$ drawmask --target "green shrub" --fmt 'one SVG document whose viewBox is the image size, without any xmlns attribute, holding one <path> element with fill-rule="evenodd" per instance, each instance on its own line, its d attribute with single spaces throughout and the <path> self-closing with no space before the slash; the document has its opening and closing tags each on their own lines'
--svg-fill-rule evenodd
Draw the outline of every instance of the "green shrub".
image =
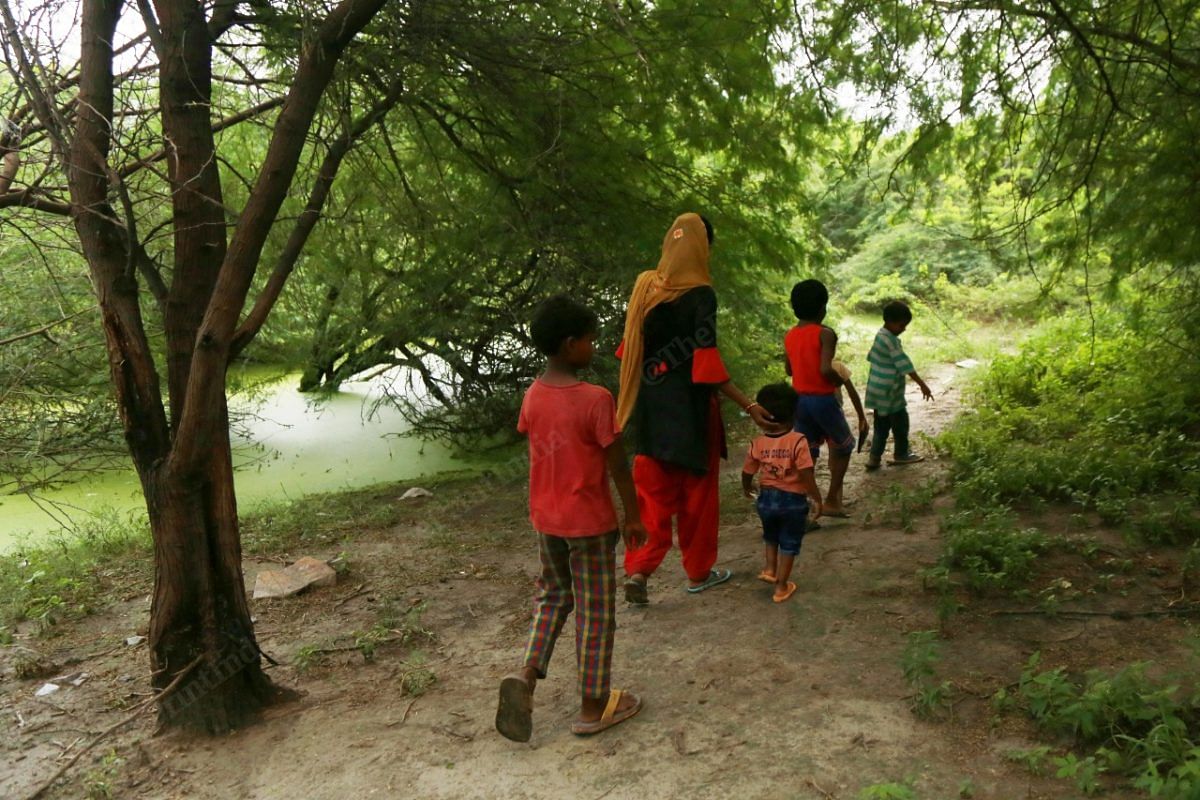
<svg viewBox="0 0 1200 800">
<path fill-rule="evenodd" d="M 1177 678 L 1155 679 L 1149 676 L 1150 663 L 1138 662 L 1110 674 L 1094 669 L 1077 679 L 1061 668 L 1039 671 L 1040 655 L 1034 653 L 1020 676 L 1018 693 L 1026 712 L 1042 727 L 1057 736 L 1068 736 L 1079 746 L 1091 750 L 1091 754 L 1079 759 L 1073 752 L 1053 759 L 1059 777 L 1072 778 L 1081 793 L 1092 794 L 1099 790 L 1098 777 L 1104 773 L 1126 776 L 1136 788 L 1167 800 L 1193 800 L 1200 795 L 1200 694 L 1194 686 L 1186 692 Z M 1047 751 L 1039 751 L 1040 761 Z"/>
<path fill-rule="evenodd" d="M 901 662 L 903 674 L 913 692 L 909 702 L 914 713 L 920 718 L 930 718 L 945 710 L 949 702 L 951 686 L 948 682 L 938 682 L 935 668 L 941 658 L 936 631 L 917 631 L 909 634 Z"/>
<path fill-rule="evenodd" d="M 1024 584 L 1032 577 L 1036 560 L 1053 544 L 1046 535 L 1034 528 L 1019 529 L 1012 512 L 1000 506 L 985 509 L 951 513 L 942 522 L 944 545 L 940 566 L 947 570 L 957 570 L 963 573 L 967 587 L 977 592 L 1015 588 Z"/>
<path fill-rule="evenodd" d="M 1098 307 L 1094 324 L 1089 318 L 1071 317 L 1044 322 L 1015 355 L 998 356 L 975 380 L 967 396 L 972 406 L 937 442 L 953 459 L 953 482 L 960 505 L 1005 504 L 1045 500 L 1069 501 L 1096 510 L 1107 523 L 1124 525 L 1133 534 L 1151 542 L 1189 542 L 1200 536 L 1200 404 L 1200 371 L 1188 352 L 1166 348 L 1120 313 Z M 1171 498 L 1167 506 L 1145 500 L 1165 494 Z"/>
<path fill-rule="evenodd" d="M 99 515 L 74 533 L 65 533 L 56 539 L 0 554 L 0 625 L 9 627 L 26 620 L 34 622 L 42 633 L 49 632 L 60 619 L 86 615 L 103 603 L 106 591 L 115 586 L 127 593 L 131 585 L 148 584 L 152 569 L 150 536 L 143 516 L 114 514 Z"/>
</svg>

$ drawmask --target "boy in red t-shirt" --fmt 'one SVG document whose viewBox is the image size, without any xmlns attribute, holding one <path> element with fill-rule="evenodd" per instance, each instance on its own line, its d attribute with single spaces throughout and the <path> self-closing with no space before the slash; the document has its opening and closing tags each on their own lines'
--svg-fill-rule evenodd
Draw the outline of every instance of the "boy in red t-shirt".
<svg viewBox="0 0 1200 800">
<path fill-rule="evenodd" d="M 742 484 L 745 497 L 754 498 L 753 483 L 755 474 L 760 475 L 756 505 L 763 527 L 764 551 L 764 568 L 758 579 L 775 584 L 773 602 L 782 603 L 795 593 L 797 585 L 789 580 L 795 558 L 799 553 L 809 517 L 818 518 L 822 512 L 822 499 L 814 477 L 813 462 L 806 436 L 792 429 L 798 394 L 786 383 L 767 385 L 758 393 L 756 400 L 777 422 L 752 441 L 743 467 Z"/>
<path fill-rule="evenodd" d="M 545 371 L 524 394 L 517 430 L 528 435 L 530 459 L 530 517 L 538 536 L 541 573 L 537 583 L 536 607 L 523 667 L 502 680 L 495 728 L 514 741 L 529 741 L 532 730 L 532 697 L 537 680 L 545 677 L 553 648 L 568 615 L 575 610 L 578 677 L 582 698 L 580 714 L 571 727 L 576 735 L 596 734 L 638 713 L 643 701 L 631 692 L 610 688 L 610 672 L 615 626 L 617 519 L 608 486 L 610 473 L 624 506 L 624 540 L 627 550 L 644 545 L 647 533 L 640 520 L 636 494 L 615 417 L 615 403 L 609 390 L 579 380 L 578 373 L 592 362 L 597 321 L 591 310 L 561 295 L 546 299 L 535 311 L 530 328 L 532 343 L 548 358 Z"/>
</svg>

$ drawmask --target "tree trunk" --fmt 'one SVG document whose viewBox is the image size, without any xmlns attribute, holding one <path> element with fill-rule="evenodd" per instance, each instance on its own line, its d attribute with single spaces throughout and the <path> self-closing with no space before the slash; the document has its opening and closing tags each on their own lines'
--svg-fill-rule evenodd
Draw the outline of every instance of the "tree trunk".
<svg viewBox="0 0 1200 800">
<path fill-rule="evenodd" d="M 226 219 L 211 117 L 212 37 L 202 4 L 189 0 L 156 0 L 157 24 L 143 3 L 160 63 L 161 120 L 171 188 L 174 269 L 164 312 L 169 420 L 154 356 L 141 314 L 132 213 L 123 221 L 114 211 L 109 197 L 118 174 L 108 163 L 114 127 L 113 41 L 123 0 L 85 0 L 81 7 L 81 47 L 77 120 L 66 161 L 74 221 L 100 306 L 114 392 L 129 448 L 143 486 L 155 549 L 156 574 L 149 635 L 153 686 L 164 689 L 183 673 L 176 692 L 159 707 L 162 723 L 219 734 L 241 725 L 280 693 L 263 673 L 245 592 L 229 436 L 225 377 L 234 336 L 264 244 L 292 182 L 316 109 L 345 48 L 386 0 L 343 0 L 303 44 L 294 78 L 253 191 L 236 225 L 232 246 L 226 247 Z M 291 269 L 290 263 L 240 339 L 239 349 L 254 338 Z M 337 156 L 321 179 L 331 183 L 341 157 Z M 55 122 L 47 111 L 41 122 L 53 132 Z M 296 237 L 293 261 L 305 239 Z"/>
<path fill-rule="evenodd" d="M 299 388 L 301 392 L 315 391 L 320 388 L 323 382 L 333 377 L 335 362 L 345 354 L 341 352 L 330 352 L 328 330 L 331 319 L 345 281 L 345 275 L 341 275 L 337 283 L 328 285 L 314 325 L 313 340 L 307 365 L 301 377 Z"/>
<path fill-rule="evenodd" d="M 202 472 L 194 475 L 177 474 L 165 467 L 149 470 L 143 482 L 155 548 L 156 574 L 149 635 L 154 687 L 162 689 L 181 671 L 199 657 L 202 663 L 187 676 L 171 700 L 160 707 L 160 722 L 218 734 L 242 725 L 280 694 L 261 669 L 261 654 L 254 636 L 244 583 L 227 422 L 210 430 L 211 454 Z"/>
</svg>

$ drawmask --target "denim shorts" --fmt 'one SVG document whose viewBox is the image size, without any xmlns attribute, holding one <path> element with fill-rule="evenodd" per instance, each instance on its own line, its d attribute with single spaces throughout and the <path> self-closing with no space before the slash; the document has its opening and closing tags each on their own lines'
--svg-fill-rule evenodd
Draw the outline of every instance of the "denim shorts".
<svg viewBox="0 0 1200 800">
<path fill-rule="evenodd" d="M 797 399 L 794 429 L 803 434 L 808 440 L 811 454 L 814 460 L 819 456 L 820 447 L 822 442 L 828 443 L 832 452 L 847 455 L 853 453 L 855 446 L 855 436 L 851 431 L 841 407 L 835 395 L 801 395 Z"/>
<path fill-rule="evenodd" d="M 806 529 L 806 522 L 809 508 L 807 496 L 769 487 L 760 488 L 756 506 L 763 526 L 763 542 L 777 547 L 780 553 L 791 556 L 798 556 Z"/>
</svg>

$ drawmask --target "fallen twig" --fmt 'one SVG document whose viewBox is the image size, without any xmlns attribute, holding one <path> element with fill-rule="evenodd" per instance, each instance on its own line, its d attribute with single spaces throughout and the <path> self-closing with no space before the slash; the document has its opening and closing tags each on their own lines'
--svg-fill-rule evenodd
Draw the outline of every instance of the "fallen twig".
<svg viewBox="0 0 1200 800">
<path fill-rule="evenodd" d="M 130 714 L 97 735 L 64 764 L 46 781 L 29 795 L 25 800 L 35 800 L 41 796 L 55 783 L 86 753 L 102 740 L 135 720 L 148 708 L 172 694 L 178 687 L 186 676 L 192 672 L 203 660 L 203 655 L 200 655 L 176 675 L 170 684 L 159 693 L 138 705 Z"/>
<path fill-rule="evenodd" d="M 473 741 L 474 736 L 470 734 L 462 734 L 442 726 L 432 726 L 431 730 L 435 732 L 467 742 Z"/>
<path fill-rule="evenodd" d="M 812 778 L 806 778 L 804 783 L 819 792 L 827 800 L 833 800 L 836 796 L 823 788 Z"/>
<path fill-rule="evenodd" d="M 353 599 L 369 592 L 371 589 L 364 584 L 360 584 L 352 593 L 336 602 L 333 606 L 334 609 L 338 609 L 343 605 Z"/>
<path fill-rule="evenodd" d="M 411 711 L 417 700 L 415 697 L 408 705 L 400 719 L 392 722 L 386 723 L 385 727 L 394 727 L 398 725 L 404 724 L 407 720 Z"/>
<path fill-rule="evenodd" d="M 989 613 L 994 616 L 1052 616 L 1105 617 L 1120 620 L 1142 617 L 1179 616 L 1200 616 L 1200 606 L 1194 606 L 1187 608 L 1178 608 L 1137 611 L 1122 611 L 1050 610 L 1030 609 L 996 610 Z"/>
</svg>

